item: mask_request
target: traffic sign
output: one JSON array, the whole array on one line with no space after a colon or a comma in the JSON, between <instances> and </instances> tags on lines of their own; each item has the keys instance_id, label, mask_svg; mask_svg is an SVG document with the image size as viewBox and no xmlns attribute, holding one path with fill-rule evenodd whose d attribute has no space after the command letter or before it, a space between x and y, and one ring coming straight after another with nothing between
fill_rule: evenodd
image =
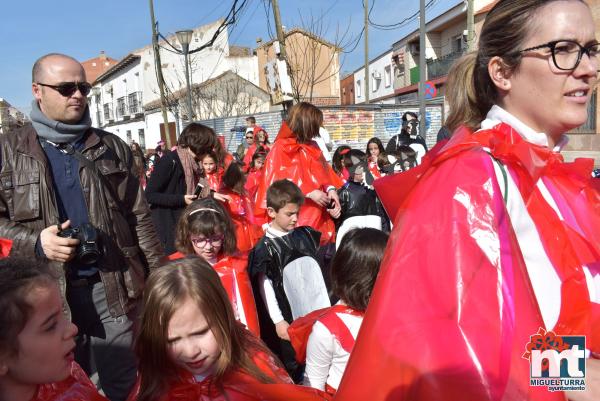
<instances>
[{"instance_id":1,"label":"traffic sign","mask_svg":"<svg viewBox=\"0 0 600 401\"><path fill-rule=\"evenodd\" d=\"M429 99L433 98L437 96L437 89L435 85L431 81L427 81L424 85L425 99Z\"/></svg>"}]
</instances>

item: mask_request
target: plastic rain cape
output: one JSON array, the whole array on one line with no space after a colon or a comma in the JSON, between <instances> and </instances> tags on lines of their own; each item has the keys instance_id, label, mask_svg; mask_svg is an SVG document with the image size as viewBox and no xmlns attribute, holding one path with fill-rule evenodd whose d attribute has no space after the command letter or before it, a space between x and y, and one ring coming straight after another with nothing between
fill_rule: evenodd
<instances>
[{"instance_id":1,"label":"plastic rain cape","mask_svg":"<svg viewBox=\"0 0 600 401\"><path fill-rule=\"evenodd\" d=\"M304 144L298 143L295 135L284 122L273 145L265 160L263 176L259 184L256 201L256 216L266 215L266 192L268 188L275 180L288 179L297 184L305 195L316 189L324 191L329 184L337 188L344 184L325 160L320 149L316 143ZM326 209L319 206L310 199L306 199L301 208L297 226L310 226L321 232L321 245L335 241L335 226L333 221Z\"/></svg>"},{"instance_id":2,"label":"plastic rain cape","mask_svg":"<svg viewBox=\"0 0 600 401\"><path fill-rule=\"evenodd\" d=\"M538 232L545 250L560 278L561 308L557 324L552 329L559 335L586 335L586 346L596 353L600 348L600 324L597 304L590 301L582 266L587 266L594 275L600 270L600 197L590 178L593 161L584 159L564 164L560 155L525 141L509 125L501 124L492 129L472 134L463 128L456 132L447 144L434 148L416 169L375 181L375 187L395 225L359 336L335 400L408 401L460 400L465 401L532 400L565 400L565 394L529 385L530 364L522 357L529 339L544 325L521 252L527 244L518 244L494 170L492 155L506 166L515 182ZM563 221L543 199L535 183L542 178L566 216Z\"/></svg>"}]
</instances>

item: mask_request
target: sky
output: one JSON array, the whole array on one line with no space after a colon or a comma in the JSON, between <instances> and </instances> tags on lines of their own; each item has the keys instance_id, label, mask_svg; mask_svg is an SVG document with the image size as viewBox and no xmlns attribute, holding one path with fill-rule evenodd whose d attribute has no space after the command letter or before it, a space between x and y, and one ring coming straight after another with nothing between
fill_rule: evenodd
<instances>
[{"instance_id":1,"label":"sky","mask_svg":"<svg viewBox=\"0 0 600 401\"><path fill-rule=\"evenodd\" d=\"M0 19L0 35L2 42L0 49L0 97L26 113L30 110L31 96L31 67L39 56L52 52L66 53L82 61L98 56L102 49L109 56L118 60L133 50L151 44L151 30L149 0L57 0L51 1L37 0L2 1L2 15ZM341 57L341 72L352 72L364 64L364 40L357 41L364 25L363 0L279 0L282 23L287 29L310 26L309 21L316 21L322 36L331 42L340 42L346 52ZM212 22L225 16L233 4L233 0L153 0L155 15L161 33L165 36L179 30L188 29ZM272 9L268 0L248 0L235 25L229 28L229 44L256 48L256 38L268 40L275 34ZM419 11L419 0L368 0L373 23L384 25L397 23ZM418 18L399 29L387 30L369 28L369 59L373 58L390 49L392 44L419 27ZM461 2L461 0L428 0L431 4L425 13L428 20Z\"/></svg>"}]
</instances>

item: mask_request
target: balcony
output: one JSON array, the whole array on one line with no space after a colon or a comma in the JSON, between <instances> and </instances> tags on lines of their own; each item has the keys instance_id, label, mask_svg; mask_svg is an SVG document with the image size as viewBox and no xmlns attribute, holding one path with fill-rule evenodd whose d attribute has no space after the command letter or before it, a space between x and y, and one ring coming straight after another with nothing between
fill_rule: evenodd
<instances>
[{"instance_id":1,"label":"balcony","mask_svg":"<svg viewBox=\"0 0 600 401\"><path fill-rule=\"evenodd\" d=\"M129 115L128 107L127 104L126 99L125 97L121 97L117 99L116 114L117 120L123 119L124 117Z\"/></svg>"},{"instance_id":2,"label":"balcony","mask_svg":"<svg viewBox=\"0 0 600 401\"><path fill-rule=\"evenodd\" d=\"M134 92L128 95L128 99L129 113L132 114L139 114L143 113L142 106L142 92Z\"/></svg>"},{"instance_id":3,"label":"balcony","mask_svg":"<svg viewBox=\"0 0 600 401\"><path fill-rule=\"evenodd\" d=\"M447 75L449 70L455 61L463 55L463 51L455 51L437 59L433 59L427 60L427 80L431 80L437 78Z\"/></svg>"},{"instance_id":4,"label":"balcony","mask_svg":"<svg viewBox=\"0 0 600 401\"><path fill-rule=\"evenodd\" d=\"M104 119L105 121L114 120L113 113L113 111L110 103L106 103L103 105Z\"/></svg>"}]
</instances>

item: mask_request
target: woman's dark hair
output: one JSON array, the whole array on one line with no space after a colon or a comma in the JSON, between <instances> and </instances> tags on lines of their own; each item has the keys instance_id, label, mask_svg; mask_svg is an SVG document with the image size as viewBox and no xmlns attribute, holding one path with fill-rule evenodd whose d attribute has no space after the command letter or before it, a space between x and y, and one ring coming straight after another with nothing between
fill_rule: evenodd
<instances>
[{"instance_id":1,"label":"woman's dark hair","mask_svg":"<svg viewBox=\"0 0 600 401\"><path fill-rule=\"evenodd\" d=\"M181 133L178 142L178 146L184 147L189 147L191 151L195 154L198 159L204 155L212 151L217 145L218 140L217 139L214 131L210 128L204 125L197 123L190 123Z\"/></svg>"},{"instance_id":2,"label":"woman's dark hair","mask_svg":"<svg viewBox=\"0 0 600 401\"><path fill-rule=\"evenodd\" d=\"M216 235L223 235L224 237L221 252L226 255L236 254L237 250L237 245L234 224L229 214L219 202L212 198L208 197L195 201L185 208L179 219L176 229L175 245L177 250L186 255L190 255L195 253L193 246L190 239L191 235L200 234L209 237Z\"/></svg>"},{"instance_id":3,"label":"woman's dark hair","mask_svg":"<svg viewBox=\"0 0 600 401\"><path fill-rule=\"evenodd\" d=\"M19 351L18 336L25 326L32 312L32 307L29 296L35 288L57 285L57 277L46 264L35 259L28 259L16 257L0 259L0 315L0 354L17 355Z\"/></svg>"},{"instance_id":4,"label":"woman's dark hair","mask_svg":"<svg viewBox=\"0 0 600 401\"><path fill-rule=\"evenodd\" d=\"M385 150L381 141L378 137L372 137L368 142L366 147L366 151L367 157L370 157L369 146L371 144L376 144L379 150L379 154L377 159L377 163L380 170L386 165L390 163L387 159L386 155Z\"/></svg>"},{"instance_id":5,"label":"woman's dark hair","mask_svg":"<svg viewBox=\"0 0 600 401\"><path fill-rule=\"evenodd\" d=\"M244 194L244 186L246 181L246 177L242 169L242 165L236 162L231 162L224 174L222 178L222 185L230 190L239 194Z\"/></svg>"},{"instance_id":6,"label":"woman's dark hair","mask_svg":"<svg viewBox=\"0 0 600 401\"><path fill-rule=\"evenodd\" d=\"M480 122L484 120L488 112L498 99L498 90L489 75L488 66L491 59L497 56L501 58L503 65L507 72L513 72L517 70L523 57L519 51L528 37L538 26L539 22L535 17L541 8L557 0L501 0L488 12L479 37L478 50L468 54L459 59L451 69L448 75L447 94L446 98L450 109L446 124L451 131L460 125L464 125L471 129L475 130L480 127ZM571 0L582 2L582 0Z\"/></svg>"},{"instance_id":7,"label":"woman's dark hair","mask_svg":"<svg viewBox=\"0 0 600 401\"><path fill-rule=\"evenodd\" d=\"M291 107L288 113L287 124L296 137L298 143L307 143L315 137L319 135L319 129L323 122L323 115L322 111L312 104L305 102L301 102Z\"/></svg>"},{"instance_id":8,"label":"woman's dark hair","mask_svg":"<svg viewBox=\"0 0 600 401\"><path fill-rule=\"evenodd\" d=\"M342 170L344 166L343 162L344 158L344 154L348 151L350 151L351 147L346 145L342 145L335 149L333 156L332 157L332 167L333 169L338 175L341 174Z\"/></svg>"},{"instance_id":9,"label":"woman's dark hair","mask_svg":"<svg viewBox=\"0 0 600 401\"><path fill-rule=\"evenodd\" d=\"M382 231L372 228L359 228L348 231L343 238L331 264L331 274L332 292L350 307L360 311L366 310L377 276L387 243L388 235Z\"/></svg>"}]
</instances>

